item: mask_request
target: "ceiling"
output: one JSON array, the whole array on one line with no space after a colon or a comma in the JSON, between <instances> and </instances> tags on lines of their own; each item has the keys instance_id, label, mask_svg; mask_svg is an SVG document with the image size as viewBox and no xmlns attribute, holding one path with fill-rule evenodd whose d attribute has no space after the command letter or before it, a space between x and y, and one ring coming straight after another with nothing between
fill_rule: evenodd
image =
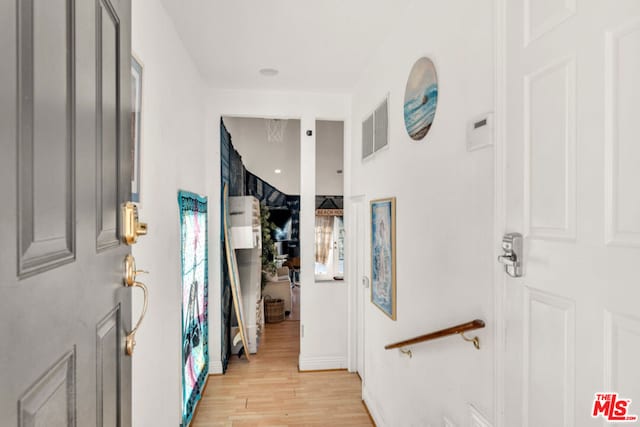
<instances>
[{"instance_id":1,"label":"ceiling","mask_svg":"<svg viewBox=\"0 0 640 427\"><path fill-rule=\"evenodd\" d=\"M352 89L368 61L406 7L414 0L185 0L162 0L186 47L209 85L216 88L346 92ZM279 74L274 77L263 77L258 71L263 68L279 69Z\"/></svg>"}]
</instances>

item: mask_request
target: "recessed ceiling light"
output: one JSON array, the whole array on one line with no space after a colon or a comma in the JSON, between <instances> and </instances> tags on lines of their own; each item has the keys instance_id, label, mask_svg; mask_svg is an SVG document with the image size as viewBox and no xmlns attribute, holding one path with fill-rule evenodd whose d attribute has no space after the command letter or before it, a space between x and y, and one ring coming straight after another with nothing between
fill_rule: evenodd
<instances>
[{"instance_id":1,"label":"recessed ceiling light","mask_svg":"<svg viewBox=\"0 0 640 427\"><path fill-rule=\"evenodd\" d=\"M273 171L277 174L280 174L282 172L281 169L276 169Z\"/></svg>"},{"instance_id":2,"label":"recessed ceiling light","mask_svg":"<svg viewBox=\"0 0 640 427\"><path fill-rule=\"evenodd\" d=\"M275 76L280 72L276 69L272 68L263 68L259 70L259 73L264 76L271 77Z\"/></svg>"}]
</instances>

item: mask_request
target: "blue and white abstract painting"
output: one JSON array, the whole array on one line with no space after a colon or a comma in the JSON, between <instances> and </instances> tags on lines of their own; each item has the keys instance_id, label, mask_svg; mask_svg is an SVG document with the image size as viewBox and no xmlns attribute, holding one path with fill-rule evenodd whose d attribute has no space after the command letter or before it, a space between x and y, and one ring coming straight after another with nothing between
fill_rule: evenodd
<instances>
[{"instance_id":1,"label":"blue and white abstract painting","mask_svg":"<svg viewBox=\"0 0 640 427\"><path fill-rule=\"evenodd\" d=\"M429 58L423 57L418 60L413 66L406 85L404 105L404 117L406 130L412 139L418 141L423 139L429 131L434 120L437 105L438 91L437 74L433 63Z\"/></svg>"},{"instance_id":2,"label":"blue and white abstract painting","mask_svg":"<svg viewBox=\"0 0 640 427\"><path fill-rule=\"evenodd\" d=\"M396 294L395 271L395 198L388 199L377 200L371 201L371 255L372 278L371 301L393 320L396 320Z\"/></svg>"}]
</instances>

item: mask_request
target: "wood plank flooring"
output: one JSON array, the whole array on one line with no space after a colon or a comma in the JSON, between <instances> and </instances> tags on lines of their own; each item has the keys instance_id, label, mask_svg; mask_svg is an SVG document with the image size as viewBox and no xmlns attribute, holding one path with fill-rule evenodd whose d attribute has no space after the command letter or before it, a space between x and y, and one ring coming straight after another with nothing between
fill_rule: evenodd
<instances>
[{"instance_id":1,"label":"wood plank flooring","mask_svg":"<svg viewBox=\"0 0 640 427\"><path fill-rule=\"evenodd\" d=\"M251 362L232 356L226 375L209 376L208 386L198 408L197 413L191 425L195 427L231 426L235 427L266 426L373 426L361 400L361 383L359 377L346 371L299 372L297 366L299 347L299 321L288 320L280 323L265 325L259 352L251 357Z\"/></svg>"}]
</instances>

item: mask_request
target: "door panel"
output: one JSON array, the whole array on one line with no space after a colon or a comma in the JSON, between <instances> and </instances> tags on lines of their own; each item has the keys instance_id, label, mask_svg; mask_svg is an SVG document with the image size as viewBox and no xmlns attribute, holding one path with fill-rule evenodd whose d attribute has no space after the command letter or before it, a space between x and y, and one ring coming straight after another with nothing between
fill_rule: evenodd
<instances>
[{"instance_id":1,"label":"door panel","mask_svg":"<svg viewBox=\"0 0 640 427\"><path fill-rule=\"evenodd\" d=\"M640 161L640 130L637 125L638 98L640 100L640 86L637 82L640 70L640 18L606 33L606 79L605 84L606 122L605 148L606 163L605 167L606 221L607 242L615 245L640 247L640 193L635 182Z\"/></svg>"},{"instance_id":2,"label":"door panel","mask_svg":"<svg viewBox=\"0 0 640 427\"><path fill-rule=\"evenodd\" d=\"M604 384L606 390L616 390L623 396L640 396L640 366L638 362L638 348L640 348L640 321L637 317L627 316L605 312L605 367ZM638 404L634 403L634 414L638 414Z\"/></svg>"},{"instance_id":3,"label":"door panel","mask_svg":"<svg viewBox=\"0 0 640 427\"><path fill-rule=\"evenodd\" d=\"M120 321L120 307L117 306L103 319L98 323L96 331L97 348L96 361L97 384L96 385L97 397L97 427L117 426L119 406L119 387L121 352L120 346L121 338L119 325Z\"/></svg>"},{"instance_id":4,"label":"door panel","mask_svg":"<svg viewBox=\"0 0 640 427\"><path fill-rule=\"evenodd\" d=\"M4 29L0 42L0 133L1 150L0 161L0 236L0 338L4 344L0 356L0 425L131 426L131 358L124 353L124 337L131 327L131 290L122 286L123 260L131 248L119 242L119 205L129 198L130 179L130 0L120 0L108 8L108 1L40 0L0 1L0 27Z\"/></svg>"},{"instance_id":5,"label":"door panel","mask_svg":"<svg viewBox=\"0 0 640 427\"><path fill-rule=\"evenodd\" d=\"M525 288L524 337L524 352L523 356L524 374L524 418L532 426L570 425L573 417L575 393L574 386L575 334L575 305L573 301L542 292L535 289ZM561 398L557 399L548 399L547 394ZM543 347L545 351L539 351Z\"/></svg>"},{"instance_id":6,"label":"door panel","mask_svg":"<svg viewBox=\"0 0 640 427\"><path fill-rule=\"evenodd\" d=\"M631 414L640 414L640 369L631 362L640 356L640 317L637 310L640 288L635 286L640 242L640 167L639 131L637 125L640 88L640 3L633 0L602 2L590 0L508 0L506 4L506 157L505 182L506 230L524 233L524 277L516 279L505 276L506 328L504 426L581 426L602 425L604 420L591 418L595 392L619 392L622 398L632 399Z\"/></svg>"},{"instance_id":7,"label":"door panel","mask_svg":"<svg viewBox=\"0 0 640 427\"><path fill-rule=\"evenodd\" d=\"M364 201L359 201L354 210L354 215L356 219L356 266L357 276L356 285L358 290L357 295L357 325L358 330L357 353L357 369L364 387L365 375L365 309L367 305L369 294L367 274L365 271L365 249L366 239L365 226L367 218L365 217L368 212L365 208Z\"/></svg>"},{"instance_id":8,"label":"door panel","mask_svg":"<svg viewBox=\"0 0 640 427\"><path fill-rule=\"evenodd\" d=\"M575 238L575 204L576 200L575 185L575 65L573 58L568 57L525 76L524 122L525 162L525 223L526 231L529 236L541 238Z\"/></svg>"},{"instance_id":9,"label":"door panel","mask_svg":"<svg viewBox=\"0 0 640 427\"><path fill-rule=\"evenodd\" d=\"M61 360L57 362L20 398L18 406L20 427L34 427L44 425L67 426L71 427L76 425L75 390L75 349L62 356Z\"/></svg>"},{"instance_id":10,"label":"door panel","mask_svg":"<svg viewBox=\"0 0 640 427\"><path fill-rule=\"evenodd\" d=\"M118 103L120 80L118 72L119 66L118 46L119 36L119 20L115 11L108 0L97 1L96 34L97 39L96 48L96 112L97 126L96 139L97 145L96 190L97 214L98 218L97 247L100 250L118 245L117 230L118 204L118 182L119 160L118 154L119 138L119 115L120 109Z\"/></svg>"},{"instance_id":11,"label":"door panel","mask_svg":"<svg viewBox=\"0 0 640 427\"><path fill-rule=\"evenodd\" d=\"M524 42L526 46L557 27L576 13L576 0L526 0L524 8L524 20L525 38Z\"/></svg>"},{"instance_id":12,"label":"door panel","mask_svg":"<svg viewBox=\"0 0 640 427\"><path fill-rule=\"evenodd\" d=\"M73 2L68 0L42 1L27 0L19 2L18 19L18 129L19 135L18 179L19 275L24 276L52 268L73 260L75 256L75 246L74 123L74 35Z\"/></svg>"}]
</instances>

